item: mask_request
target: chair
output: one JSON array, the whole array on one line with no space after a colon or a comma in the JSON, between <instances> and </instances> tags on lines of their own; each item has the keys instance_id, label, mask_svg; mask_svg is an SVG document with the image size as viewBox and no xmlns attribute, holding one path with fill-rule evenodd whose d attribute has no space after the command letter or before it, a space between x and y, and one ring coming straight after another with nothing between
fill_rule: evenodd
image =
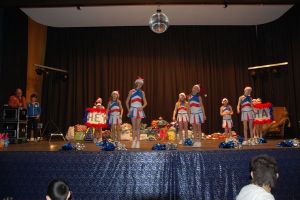
<instances>
[{"instance_id":1,"label":"chair","mask_svg":"<svg viewBox=\"0 0 300 200\"><path fill-rule=\"evenodd\" d=\"M284 132L286 127L290 127L291 126L290 121L286 107L273 107L273 122L269 124L265 124L263 127L263 135L268 136L273 136L284 137Z\"/></svg>"}]
</instances>

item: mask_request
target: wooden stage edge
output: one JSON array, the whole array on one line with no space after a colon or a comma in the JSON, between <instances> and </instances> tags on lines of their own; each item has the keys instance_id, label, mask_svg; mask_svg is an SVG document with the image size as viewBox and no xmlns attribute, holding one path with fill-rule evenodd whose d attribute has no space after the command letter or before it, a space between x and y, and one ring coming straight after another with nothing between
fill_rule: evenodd
<instances>
[{"instance_id":1,"label":"wooden stage edge","mask_svg":"<svg viewBox=\"0 0 300 200\"><path fill-rule=\"evenodd\" d=\"M239 149L235 148L231 149L223 149L218 147L222 140L202 140L202 147L198 148L191 147L187 147L182 145L178 145L178 150L189 151L212 151L219 150L217 151L232 150L248 150L271 149L284 149L281 147L277 147L277 144L283 140L274 139L270 139L264 144L259 144L252 146L244 146ZM12 152L21 152L25 151L38 152L50 152L59 151L63 145L68 142L61 141L51 141L50 143L47 141L32 142L19 144L11 144L5 149L1 152L7 151ZM121 141L121 143L125 144L128 151L152 151L151 149L153 145L159 143L159 141L141 141L141 149L131 149L131 141ZM100 148L96 146L93 142L84 142L85 146L83 151L87 151L94 152L100 151ZM74 144L77 142L73 141L71 142ZM161 141L160 141L160 143L166 143Z\"/></svg>"}]
</instances>

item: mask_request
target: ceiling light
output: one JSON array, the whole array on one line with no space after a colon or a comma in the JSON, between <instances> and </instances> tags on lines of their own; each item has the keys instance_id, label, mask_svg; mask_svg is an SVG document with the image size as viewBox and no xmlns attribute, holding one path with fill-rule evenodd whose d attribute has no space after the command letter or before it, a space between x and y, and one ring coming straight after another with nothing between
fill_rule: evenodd
<instances>
[{"instance_id":1,"label":"ceiling light","mask_svg":"<svg viewBox=\"0 0 300 200\"><path fill-rule=\"evenodd\" d=\"M149 24L150 29L154 32L158 34L163 33L168 29L169 25L169 20L167 16L158 8L156 12L150 17Z\"/></svg>"}]
</instances>

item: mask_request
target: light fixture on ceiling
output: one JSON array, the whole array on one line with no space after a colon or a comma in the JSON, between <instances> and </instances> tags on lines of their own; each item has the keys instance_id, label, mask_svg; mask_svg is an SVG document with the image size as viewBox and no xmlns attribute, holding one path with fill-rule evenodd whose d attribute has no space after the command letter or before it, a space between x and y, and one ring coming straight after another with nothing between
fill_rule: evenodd
<instances>
[{"instance_id":1,"label":"light fixture on ceiling","mask_svg":"<svg viewBox=\"0 0 300 200\"><path fill-rule=\"evenodd\" d=\"M167 16L162 12L160 8L158 8L156 12L150 17L149 24L150 29L154 32L158 34L164 33L168 28L169 26L169 20Z\"/></svg>"}]
</instances>

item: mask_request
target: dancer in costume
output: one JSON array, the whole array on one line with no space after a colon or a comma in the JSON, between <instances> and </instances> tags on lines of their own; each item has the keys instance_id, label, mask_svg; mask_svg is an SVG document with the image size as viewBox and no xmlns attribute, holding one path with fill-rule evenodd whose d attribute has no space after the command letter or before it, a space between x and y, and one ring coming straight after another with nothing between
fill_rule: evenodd
<instances>
[{"instance_id":1,"label":"dancer in costume","mask_svg":"<svg viewBox=\"0 0 300 200\"><path fill-rule=\"evenodd\" d=\"M94 131L95 137L99 142L102 141L102 127L96 127ZM96 108L101 110L104 109L105 111L105 107L102 104L102 98L98 97L95 102L93 108Z\"/></svg>"},{"instance_id":2,"label":"dancer in costume","mask_svg":"<svg viewBox=\"0 0 300 200\"><path fill-rule=\"evenodd\" d=\"M263 138L263 125L266 124L270 123L273 121L272 112L272 105L270 102L262 103L262 100L259 98L258 97L254 103L253 101L254 113L255 111L254 127L254 131L253 129L254 134L254 138Z\"/></svg>"},{"instance_id":3,"label":"dancer in costume","mask_svg":"<svg viewBox=\"0 0 300 200\"><path fill-rule=\"evenodd\" d=\"M192 87L192 93L189 99L190 115L190 123L192 124L194 137L195 141L193 147L201 147L201 141L202 137L201 124L205 122L206 118L205 111L200 94L200 84L197 84Z\"/></svg>"},{"instance_id":4,"label":"dancer in costume","mask_svg":"<svg viewBox=\"0 0 300 200\"><path fill-rule=\"evenodd\" d=\"M227 98L223 98L222 101L222 106L220 108L220 114L223 118L222 125L222 129L223 127L225 132L226 138L230 138L232 137L231 132L232 126L233 128L233 123L232 118L233 112L232 107L228 104L228 100Z\"/></svg>"},{"instance_id":5,"label":"dancer in costume","mask_svg":"<svg viewBox=\"0 0 300 200\"><path fill-rule=\"evenodd\" d=\"M141 119L145 118L145 115L143 109L147 106L147 102L144 91L141 90L142 87L144 83L144 79L140 77L138 77L135 81L135 89L130 90L126 102L126 106L128 111L128 117L131 118L132 126L132 138L133 140L131 148L140 148L140 129Z\"/></svg>"},{"instance_id":6,"label":"dancer in costume","mask_svg":"<svg viewBox=\"0 0 300 200\"><path fill-rule=\"evenodd\" d=\"M252 88L250 87L245 87L244 91L244 95L240 96L238 102L237 109L237 113L241 113L241 121L243 122L244 136L244 140L243 144L245 145L249 142L247 140L248 138L248 129L249 127L250 135L250 142L252 141L253 137L253 126L254 114L252 100L251 96Z\"/></svg>"},{"instance_id":7,"label":"dancer in costume","mask_svg":"<svg viewBox=\"0 0 300 200\"><path fill-rule=\"evenodd\" d=\"M254 140L255 139L259 138L259 130L258 132L259 127L257 126L259 126L256 122L255 124L255 120L257 117L256 113L259 111L254 107L254 106L258 104L258 101L261 99L259 98L255 99L252 99L253 108L254 114L253 131Z\"/></svg>"},{"instance_id":8,"label":"dancer in costume","mask_svg":"<svg viewBox=\"0 0 300 200\"><path fill-rule=\"evenodd\" d=\"M179 96L178 102L176 102L175 107L173 113L173 121L176 121L176 113L177 115L177 120L179 127L179 131L180 139L179 144L182 144L184 140L184 139L188 137L188 130L189 112L189 106L187 100L186 102L186 97L185 93L180 93Z\"/></svg>"},{"instance_id":9,"label":"dancer in costume","mask_svg":"<svg viewBox=\"0 0 300 200\"><path fill-rule=\"evenodd\" d=\"M113 91L111 95L111 98L109 102L108 103L107 115L109 119L109 125L111 126L112 138L115 141L120 141L121 139L121 134L120 136L122 120L123 112L123 108L120 100L119 99L119 92L117 91Z\"/></svg>"}]
</instances>

